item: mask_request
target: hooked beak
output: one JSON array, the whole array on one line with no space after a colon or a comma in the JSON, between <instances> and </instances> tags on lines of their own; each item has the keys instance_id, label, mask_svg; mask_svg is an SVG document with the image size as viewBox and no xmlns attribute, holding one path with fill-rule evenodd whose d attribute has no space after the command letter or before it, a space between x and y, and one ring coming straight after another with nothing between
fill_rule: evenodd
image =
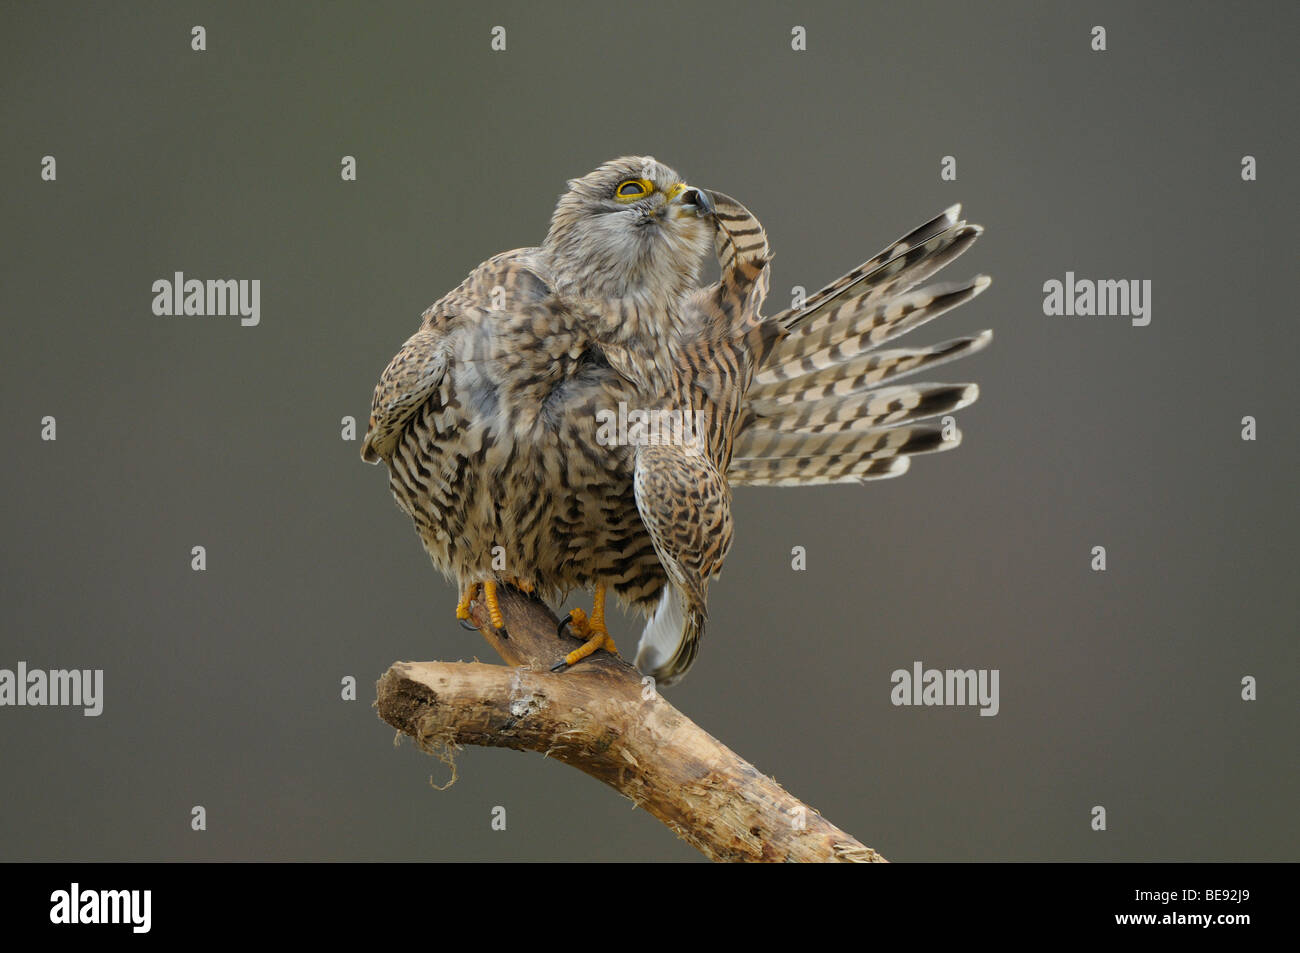
<instances>
[{"instance_id":1,"label":"hooked beak","mask_svg":"<svg viewBox=\"0 0 1300 953\"><path fill-rule=\"evenodd\" d=\"M701 218L714 215L715 207L712 199L707 191L690 186L683 183L679 183L670 190L668 195L670 207L674 208L674 216L693 215Z\"/></svg>"}]
</instances>

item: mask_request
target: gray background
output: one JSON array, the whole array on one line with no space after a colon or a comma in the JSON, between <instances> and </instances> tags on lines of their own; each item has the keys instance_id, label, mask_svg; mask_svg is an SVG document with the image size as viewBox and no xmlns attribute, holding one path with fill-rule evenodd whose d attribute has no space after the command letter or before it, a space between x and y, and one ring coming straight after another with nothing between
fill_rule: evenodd
<instances>
[{"instance_id":1,"label":"gray background","mask_svg":"<svg viewBox=\"0 0 1300 953\"><path fill-rule=\"evenodd\" d=\"M0 666L105 668L106 704L99 719L66 709L0 708L0 857L7 859L496 859L691 860L698 856L648 815L572 769L527 753L466 749L449 792L428 788L446 769L394 737L370 707L374 681L392 660L489 657L483 641L453 624L454 592L432 568L377 470L338 436L343 414L365 419L373 383L427 306L491 253L540 241L563 181L617 154L648 153L748 203L769 229L776 252L771 312L787 303L792 285L821 286L955 200L989 231L950 275L993 274L991 290L907 343L995 328L992 348L935 376L981 383L958 452L919 459L905 479L856 487L737 491L737 542L711 600L711 627L698 665L670 700L840 826L895 860L1275 860L1296 858L1296 406L1294 4L1047 5L590 3L586 4L292 4L5 4L0 34L4 361ZM1153 280L1153 322L1044 317L1041 284L1065 274ZM928 666L1001 669L1001 710L891 707L889 673L920 659ZM152 316L152 281L186 275L262 279L262 322ZM619 645L633 647L640 622L614 620ZM1108 27L1109 52L1089 51L1091 25ZM1258 156L1259 182L1240 181L1241 155ZM358 157L359 181L339 181L341 155ZM508 27L508 52L489 52L492 25ZM1260 678L1259 701L1238 699L1244 674ZM1256 444L1238 438L1244 414L1260 419ZM1095 544L1108 547L1109 572L1088 570ZM792 25L808 27L808 52L789 50ZM808 572L790 571L791 546L808 547ZM188 48L194 23L208 28L208 52ZM343 675L358 678L359 701L338 699ZM958 157L958 181L939 181L943 155ZM189 570L194 544L208 547L208 572ZM58 417L57 443L38 439L45 414ZM189 830L193 804L208 808L208 831ZM44 154L57 156L58 182L39 180ZM1110 812L1105 834L1088 827L1094 804ZM508 831L490 830L492 806L508 808Z\"/></svg>"}]
</instances>

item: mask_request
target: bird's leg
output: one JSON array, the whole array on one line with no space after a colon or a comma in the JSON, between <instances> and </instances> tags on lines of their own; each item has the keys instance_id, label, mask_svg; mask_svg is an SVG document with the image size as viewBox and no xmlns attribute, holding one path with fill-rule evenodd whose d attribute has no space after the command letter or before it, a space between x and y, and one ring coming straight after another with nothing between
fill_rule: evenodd
<instances>
[{"instance_id":1,"label":"bird's leg","mask_svg":"<svg viewBox=\"0 0 1300 953\"><path fill-rule=\"evenodd\" d=\"M504 620L497 597L497 582L489 580L483 582L484 600L487 606L489 617L495 629L504 629Z\"/></svg>"},{"instance_id":2,"label":"bird's leg","mask_svg":"<svg viewBox=\"0 0 1300 953\"><path fill-rule=\"evenodd\" d=\"M574 664L590 655L598 649L603 648L611 654L616 654L615 644L608 632L605 621L605 609L606 587L602 585L595 589L592 614L589 619L581 608L572 609L568 620L561 623L561 629L565 624L569 624L574 634L587 640L583 645L567 654L565 658L552 667L553 672Z\"/></svg>"},{"instance_id":3,"label":"bird's leg","mask_svg":"<svg viewBox=\"0 0 1300 953\"><path fill-rule=\"evenodd\" d=\"M504 620L497 596L497 583L493 581L471 582L465 589L460 596L456 609L456 616L458 620L468 620L470 616L470 606L477 595L481 585L484 601L488 609L489 617L495 629L504 629Z\"/></svg>"},{"instance_id":4,"label":"bird's leg","mask_svg":"<svg viewBox=\"0 0 1300 953\"><path fill-rule=\"evenodd\" d=\"M470 616L470 606L477 593L479 587L479 583L475 582L469 584L462 592L456 608L456 618L459 620L467 620Z\"/></svg>"}]
</instances>

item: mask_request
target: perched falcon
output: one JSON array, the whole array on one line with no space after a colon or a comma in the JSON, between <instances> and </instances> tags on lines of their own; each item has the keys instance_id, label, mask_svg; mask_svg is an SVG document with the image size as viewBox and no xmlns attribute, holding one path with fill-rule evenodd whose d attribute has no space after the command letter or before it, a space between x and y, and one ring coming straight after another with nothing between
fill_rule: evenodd
<instances>
[{"instance_id":1,"label":"perched falcon","mask_svg":"<svg viewBox=\"0 0 1300 953\"><path fill-rule=\"evenodd\" d=\"M792 310L767 318L759 312L767 288L768 246L762 226L735 200L686 185L674 171L650 158L622 157L568 184L542 246L503 253L477 267L460 286L425 312L421 326L389 364L375 392L362 458L387 462L394 498L412 518L435 565L459 582L461 618L481 586L493 624L502 625L495 589L503 581L555 599L578 587L596 590L592 616L573 610L573 628L588 641L556 666L572 665L598 648L614 649L604 621L606 590L652 617L642 636L637 665L666 685L682 677L693 662L703 630L708 581L718 574L731 543L730 488L733 484L780 485L859 481L902 474L911 454L954 447L956 432L914 422L952 412L976 399L975 385L895 384L903 376L973 352L988 342L991 332L927 348L883 350L880 346L979 293L989 279L916 291L912 288L967 249L981 229L959 221L955 206ZM719 282L701 287L699 270L712 247L722 268ZM639 426L645 415L678 427ZM611 416L621 421L611 440Z\"/></svg>"}]
</instances>

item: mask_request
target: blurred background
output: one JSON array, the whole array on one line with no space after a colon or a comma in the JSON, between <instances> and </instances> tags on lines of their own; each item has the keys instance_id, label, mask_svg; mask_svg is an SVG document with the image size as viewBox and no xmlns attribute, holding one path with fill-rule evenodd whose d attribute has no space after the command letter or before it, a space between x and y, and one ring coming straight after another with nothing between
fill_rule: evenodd
<instances>
[{"instance_id":1,"label":"blurred background","mask_svg":"<svg viewBox=\"0 0 1300 953\"><path fill-rule=\"evenodd\" d=\"M736 491L736 544L710 599L710 629L697 666L669 700L825 816L893 860L1295 860L1297 843L1296 349L1296 6L1285 4L872 4L783 4L4 4L0 38L4 352L0 667L104 669L105 710L0 708L0 858L7 860L698 860L649 814L573 769L528 753L465 749L455 787L435 792L448 772L376 718L373 683L392 661L491 657L483 640L454 624L455 591L434 572L385 481L339 433L344 415L364 429L373 384L427 307L489 255L540 241L563 183L616 155L647 153L747 203L768 228L776 254L770 313L787 305L794 285L813 291L957 200L988 232L944 277L992 274L989 292L905 340L909 346L994 328L989 350L928 376L981 384L957 452L917 459L905 478L860 486ZM924 666L1000 670L1000 713L890 705L891 671ZM151 284L179 270L189 277L261 279L261 320L155 317ZM1043 316L1043 283L1066 275L1152 281L1152 322ZM631 650L641 621L616 616L612 634ZM1241 181L1242 156L1258 157L1258 182ZM357 157L357 182L340 181L342 156ZM1242 677L1258 678L1258 701L1241 701ZM190 570L192 546L207 548L207 571ZM791 571L791 547L807 548L807 571ZM40 179L44 155L57 157L57 182ZM206 807L207 831L190 830L192 806ZM1258 418L1258 440L1240 439L1244 415ZM39 439L44 416L57 418L57 442ZM207 51L190 50L192 26L206 28ZM940 181L942 157L956 158L957 181ZM1107 808L1107 831L1090 829L1093 806ZM1107 51L1092 51L1092 26L1106 27ZM339 698L344 676L358 680L357 701ZM1107 547L1107 571L1089 568L1096 545ZM495 25L506 27L506 51L489 49ZM507 808L507 830L491 830L493 807ZM793 27L806 28L807 51L791 50Z\"/></svg>"}]
</instances>

